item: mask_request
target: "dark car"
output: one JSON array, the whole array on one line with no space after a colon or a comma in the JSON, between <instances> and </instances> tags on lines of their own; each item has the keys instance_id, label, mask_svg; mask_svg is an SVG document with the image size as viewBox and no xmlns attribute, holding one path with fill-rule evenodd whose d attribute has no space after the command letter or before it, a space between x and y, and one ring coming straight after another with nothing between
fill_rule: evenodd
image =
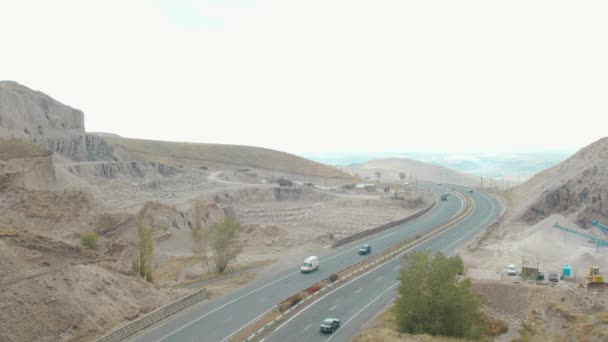
<instances>
[{"instance_id":1,"label":"dark car","mask_svg":"<svg viewBox=\"0 0 608 342\"><path fill-rule=\"evenodd\" d=\"M360 247L358 251L359 255L363 255L370 254L371 252L371 245L369 244L365 244Z\"/></svg>"},{"instance_id":2,"label":"dark car","mask_svg":"<svg viewBox=\"0 0 608 342\"><path fill-rule=\"evenodd\" d=\"M551 272L550 274L549 272L548 279L551 283L552 282L556 283L559 282L559 275L557 273Z\"/></svg>"},{"instance_id":3,"label":"dark car","mask_svg":"<svg viewBox=\"0 0 608 342\"><path fill-rule=\"evenodd\" d=\"M320 331L323 333L333 333L340 325L340 320L335 318L326 318L320 326Z\"/></svg>"}]
</instances>

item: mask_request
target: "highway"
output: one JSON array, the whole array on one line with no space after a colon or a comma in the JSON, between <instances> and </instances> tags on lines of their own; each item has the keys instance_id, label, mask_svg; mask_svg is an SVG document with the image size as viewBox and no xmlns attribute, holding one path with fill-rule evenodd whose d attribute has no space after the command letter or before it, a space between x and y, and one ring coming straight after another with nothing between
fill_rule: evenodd
<instances>
[{"instance_id":1,"label":"highway","mask_svg":"<svg viewBox=\"0 0 608 342\"><path fill-rule=\"evenodd\" d=\"M319 270L308 274L300 274L298 263L291 268L277 271L273 276L260 279L229 295L201 303L179 313L147 329L131 338L130 341L222 341L263 313L275 307L277 303L296 292L313 284L334 273L358 262L366 256L359 256L357 252L358 246L364 242L371 242L373 255L401 241L410 239L448 220L458 214L464 204L457 196L450 196L448 201L438 201L435 207L424 215L412 221L369 237L364 241L359 241L333 249L329 248L311 251L309 255L318 255L321 262ZM371 301L394 283L394 275L398 271L388 272L384 269L379 274L377 270L372 274L378 274L372 281L378 282L373 290L362 290L353 298L361 298L361 303L372 302L359 316L347 310L360 310L360 304L343 305L330 310L315 304L270 337L278 342L283 333L289 334L302 330L297 336L306 336L304 340L318 338L318 325L322 317L333 311L342 318L345 325L334 337L346 336L350 325L356 326L355 322L345 324L350 314L356 321L368 312L372 312L375 305L381 303L383 298ZM465 227L482 224L491 210L490 202L485 195L475 193L471 194L477 206L470 218L462 222ZM455 241L452 247L465 240L470 229L458 228L445 233L428 243L428 247L448 245ZM446 190L434 185L427 185L438 196ZM318 307L320 317L313 314ZM385 296L392 295L391 291L386 291ZM314 324L309 328L304 330L309 324ZM303 331L309 331L310 337Z\"/></svg>"},{"instance_id":2,"label":"highway","mask_svg":"<svg viewBox=\"0 0 608 342\"><path fill-rule=\"evenodd\" d=\"M350 341L358 334L361 326L395 297L398 284L396 277L398 275L402 258L399 257L339 286L333 291L317 299L310 305L282 324L270 335L265 338L263 342L278 341ZM495 200L484 194L477 192L468 195L474 199L475 209L472 215L467 219L446 232L415 247L409 251L429 249L434 252L441 252L448 254L461 247L477 232L495 220L500 210L500 206ZM341 327L332 334L322 334L319 330L320 323L326 316L341 319Z\"/></svg>"}]
</instances>

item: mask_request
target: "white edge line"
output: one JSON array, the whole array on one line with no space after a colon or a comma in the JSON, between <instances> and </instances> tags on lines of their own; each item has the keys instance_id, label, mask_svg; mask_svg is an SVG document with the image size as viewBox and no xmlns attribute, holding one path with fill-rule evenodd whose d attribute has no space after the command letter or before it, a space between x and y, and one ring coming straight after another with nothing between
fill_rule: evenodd
<instances>
[{"instance_id":1,"label":"white edge line","mask_svg":"<svg viewBox=\"0 0 608 342\"><path fill-rule=\"evenodd\" d=\"M343 327L345 326L355 318L367 308L375 302L380 298L399 284L399 282L397 282L391 286L375 298L359 311L352 316L349 320L345 322L342 326ZM337 335L332 336L326 340L326 342L331 340L332 338L336 336Z\"/></svg>"}]
</instances>

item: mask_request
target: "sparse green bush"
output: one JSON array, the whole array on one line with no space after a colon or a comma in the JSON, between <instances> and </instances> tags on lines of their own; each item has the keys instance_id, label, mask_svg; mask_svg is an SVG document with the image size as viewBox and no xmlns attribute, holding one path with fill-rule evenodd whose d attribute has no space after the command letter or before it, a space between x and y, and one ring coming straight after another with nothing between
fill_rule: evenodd
<instances>
[{"instance_id":1,"label":"sparse green bush","mask_svg":"<svg viewBox=\"0 0 608 342\"><path fill-rule=\"evenodd\" d=\"M339 276L336 274L331 274L333 275L330 275L329 280L332 284L333 283L338 280Z\"/></svg>"},{"instance_id":2,"label":"sparse green bush","mask_svg":"<svg viewBox=\"0 0 608 342\"><path fill-rule=\"evenodd\" d=\"M96 232L95 231L91 231L81 235L80 238L81 245L88 248L93 250L97 249L98 236Z\"/></svg>"}]
</instances>

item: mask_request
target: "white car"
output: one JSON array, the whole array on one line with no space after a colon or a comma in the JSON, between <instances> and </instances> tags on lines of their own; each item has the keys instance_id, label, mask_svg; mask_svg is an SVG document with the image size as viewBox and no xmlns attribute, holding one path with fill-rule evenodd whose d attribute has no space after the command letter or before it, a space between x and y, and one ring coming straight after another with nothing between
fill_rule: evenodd
<instances>
[{"instance_id":1,"label":"white car","mask_svg":"<svg viewBox=\"0 0 608 342\"><path fill-rule=\"evenodd\" d=\"M513 276L517 275L517 270L515 265L513 264L509 264L507 268L507 274Z\"/></svg>"}]
</instances>

